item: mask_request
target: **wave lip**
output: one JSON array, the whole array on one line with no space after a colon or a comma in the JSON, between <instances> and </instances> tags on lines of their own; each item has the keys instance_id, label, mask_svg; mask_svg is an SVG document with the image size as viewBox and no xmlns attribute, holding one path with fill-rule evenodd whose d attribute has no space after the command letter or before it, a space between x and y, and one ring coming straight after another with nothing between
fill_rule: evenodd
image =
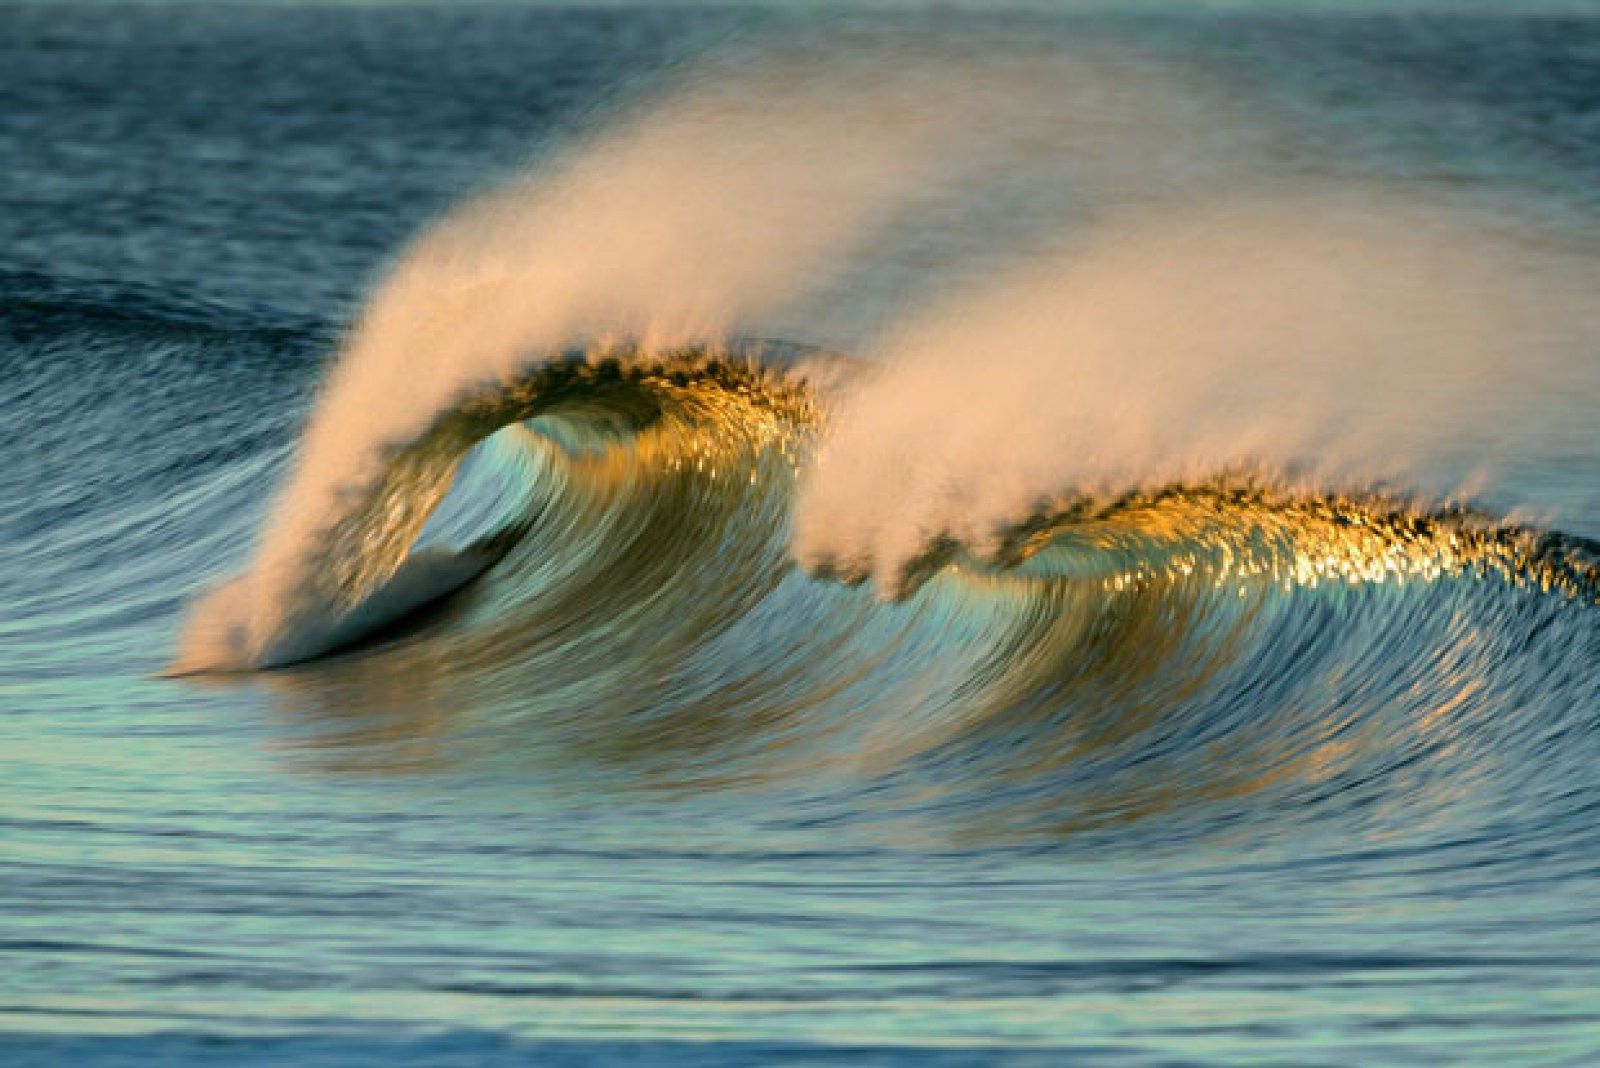
<instances>
[{"instance_id":1,"label":"wave lip","mask_svg":"<svg viewBox=\"0 0 1600 1068\"><path fill-rule=\"evenodd\" d=\"M832 382L848 372L847 360L812 347L757 340L734 340L723 345L653 352L627 342L572 348L538 362L510 384L473 390L436 416L430 427L411 442L387 449L382 469L365 484L342 493L341 509L291 561L296 573L289 582L279 573L276 585L289 590L286 602L275 606L268 629L259 626L263 576L258 568L213 589L192 611L173 674L277 667L317 657L356 641L465 586L495 564L566 488L573 459L597 454L622 464L628 451L687 452L671 462L704 467L715 450L759 440L798 460L800 438L817 418L818 394L806 384Z\"/></svg>"},{"instance_id":2,"label":"wave lip","mask_svg":"<svg viewBox=\"0 0 1600 1068\"><path fill-rule=\"evenodd\" d=\"M1133 491L1111 497L1069 496L1002 525L974 546L943 532L930 537L900 565L881 592L891 599L905 601L939 573L955 569L1030 580L1062 579L1119 588L1160 575L1183 578L1202 573L1219 582L1256 579L1289 589L1338 582L1348 584L1429 581L1469 574L1586 602L1600 600L1600 546L1587 540L1499 519L1490 512L1460 504L1432 505L1377 491L1365 493L1296 490L1237 473L1199 483ZM873 580L876 563L864 557L845 562L825 553L813 553L807 562L812 573L858 585Z\"/></svg>"}]
</instances>

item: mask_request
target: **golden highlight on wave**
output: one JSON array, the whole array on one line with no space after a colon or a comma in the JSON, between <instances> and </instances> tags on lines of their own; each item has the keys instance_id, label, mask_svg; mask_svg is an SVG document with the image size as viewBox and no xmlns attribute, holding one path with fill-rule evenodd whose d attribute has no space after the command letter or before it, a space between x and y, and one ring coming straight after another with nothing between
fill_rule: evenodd
<instances>
[{"instance_id":1,"label":"golden highlight on wave","mask_svg":"<svg viewBox=\"0 0 1600 1068\"><path fill-rule=\"evenodd\" d=\"M1001 553L1006 532L1029 515L1054 512L1080 501L1203 483L1233 471L1309 494L1399 486L1426 499L1445 500L1491 474L1497 446L1524 433L1557 390L1594 389L1600 364L1600 278L1591 262L1516 241L1391 196L1342 190L1315 196L1186 204L1107 221L1085 238L1039 256L987 284L909 315L866 351L880 369L846 400L797 501L795 554L810 567L868 575L891 595L912 563L935 541L956 542L983 556ZM1439 485L1439 471L1463 482Z\"/></svg>"}]
</instances>

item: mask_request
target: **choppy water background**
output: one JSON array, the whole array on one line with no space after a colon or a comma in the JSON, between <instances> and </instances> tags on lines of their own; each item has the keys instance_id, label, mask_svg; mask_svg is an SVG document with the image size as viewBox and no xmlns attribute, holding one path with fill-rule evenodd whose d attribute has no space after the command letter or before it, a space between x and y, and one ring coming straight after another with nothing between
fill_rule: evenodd
<instances>
[{"instance_id":1,"label":"choppy water background","mask_svg":"<svg viewBox=\"0 0 1600 1068\"><path fill-rule=\"evenodd\" d=\"M1592 256L1600 185L1600 20L1584 15L943 16L845 20L716 9L581 11L502 6L184 7L0 7L0 1000L0 1057L12 1062L331 1060L766 1063L841 1054L852 1062L1587 1063L1600 1055L1600 622L1592 589L1472 567L1428 582L1279 582L1314 554L1368 551L1301 516L1259 572L1145 579L1134 593L937 578L898 606L790 567L782 540L787 470L762 435L649 445L638 469L566 468L546 448L484 459L520 486L559 474L564 491L539 503L547 522L440 618L330 664L234 679L163 679L190 595L244 563L310 407L321 369L373 280L417 227L643 92L660 70L752 38L909 35L946 44L978 35L1117 50L1224 77L1236 106L1297 130L1286 168L1367 176L1504 214L1522 231ZM1509 444L1487 507L1561 530L1581 560L1600 528L1593 393L1575 385ZM690 384L684 410L767 427L722 391ZM682 461L736 456L750 480L711 491ZM796 341L848 346L847 318ZM1087 533L1073 560L1108 550Z\"/></svg>"}]
</instances>

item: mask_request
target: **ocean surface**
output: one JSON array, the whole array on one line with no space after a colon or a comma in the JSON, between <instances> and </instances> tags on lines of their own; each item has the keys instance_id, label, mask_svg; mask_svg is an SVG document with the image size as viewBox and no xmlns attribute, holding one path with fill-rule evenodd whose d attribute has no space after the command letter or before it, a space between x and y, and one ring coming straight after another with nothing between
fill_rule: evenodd
<instances>
[{"instance_id":1,"label":"ocean surface","mask_svg":"<svg viewBox=\"0 0 1600 1068\"><path fill-rule=\"evenodd\" d=\"M1519 9L1066 13L439 4L0 5L0 1060L7 1064L279 1063L1600 1064L1600 126L1600 14Z\"/></svg>"}]
</instances>

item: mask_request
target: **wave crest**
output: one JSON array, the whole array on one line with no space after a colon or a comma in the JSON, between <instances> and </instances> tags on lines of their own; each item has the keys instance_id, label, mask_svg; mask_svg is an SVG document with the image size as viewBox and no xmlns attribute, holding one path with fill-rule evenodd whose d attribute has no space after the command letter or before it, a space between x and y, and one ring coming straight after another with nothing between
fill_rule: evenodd
<instances>
[{"instance_id":1,"label":"wave crest","mask_svg":"<svg viewBox=\"0 0 1600 1068\"><path fill-rule=\"evenodd\" d=\"M301 661L346 645L467 584L498 560L566 489L576 460L593 453L637 476L649 464L732 466L771 450L796 459L818 413L812 384L832 382L848 372L844 358L805 346L749 341L718 347L649 352L631 344L572 349L541 362L509 385L476 390L446 410L416 440L386 449L378 475L344 493L338 517L301 548L294 584L277 601L270 630L249 630L253 575L242 576L212 592L195 608L173 668L177 673L268 667ZM576 542L596 537L598 532L569 531Z\"/></svg>"}]
</instances>

